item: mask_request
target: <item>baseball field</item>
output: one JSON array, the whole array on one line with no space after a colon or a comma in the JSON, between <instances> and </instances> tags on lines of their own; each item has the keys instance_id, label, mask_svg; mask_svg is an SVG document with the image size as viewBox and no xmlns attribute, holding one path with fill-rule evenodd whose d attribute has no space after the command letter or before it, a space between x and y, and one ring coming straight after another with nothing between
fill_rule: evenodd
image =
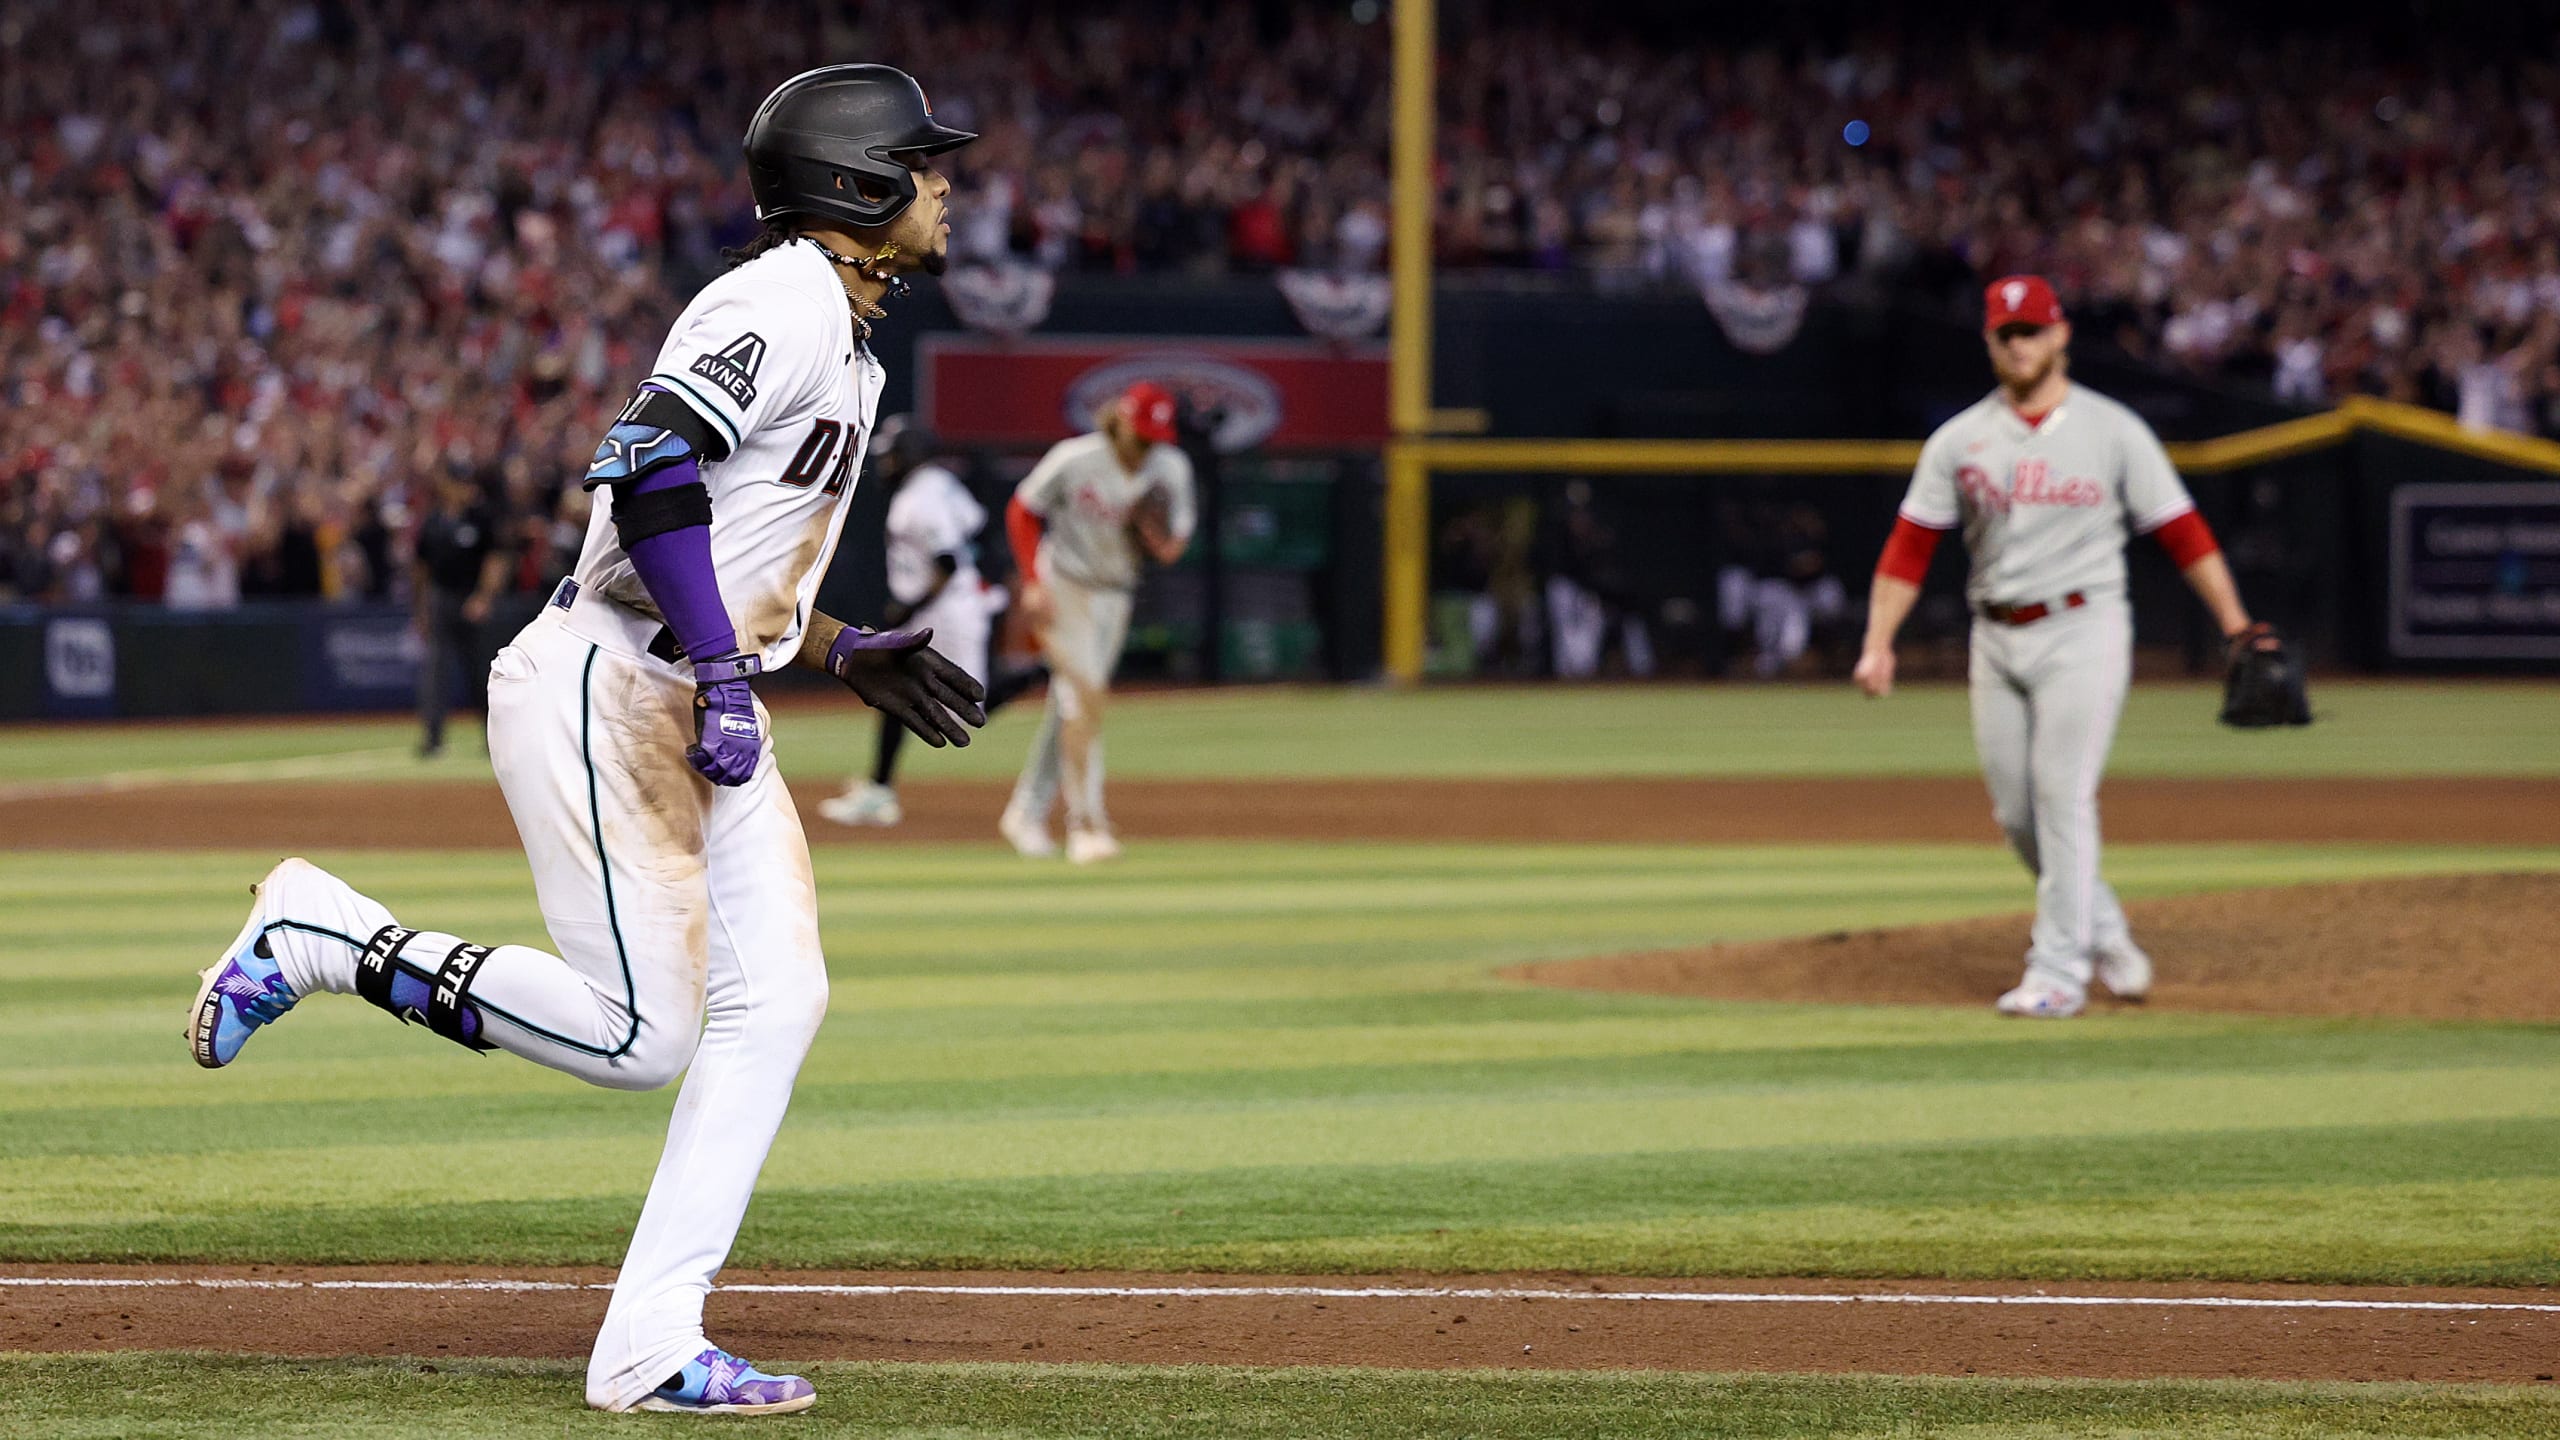
<instances>
[{"instance_id":1,"label":"baseball field","mask_svg":"<svg viewBox=\"0 0 2560 1440\"><path fill-rule=\"evenodd\" d=\"M2110 871L2162 971L2156 999L2057 1023L1998 1019L1987 1005L2023 950L2029 884L1991 829L1956 688L1924 687L1874 705L1834 688L1247 690L1130 696L1111 718L1112 799L1130 854L1092 871L1016 859L991 826L1035 717L1009 711L966 753L909 753L906 826L857 834L811 819L834 999L709 1320L732 1350L819 1380L805 1434L921 1437L2551 1435L2560 1420L2560 686L2489 683L2327 685L2309 731L2221 731L2204 687L2138 686L2105 792ZM672 1096L605 1093L505 1056L475 1057L343 998L306 1003L221 1073L187 1060L181 1011L267 865L299 852L420 922L489 942L545 943L528 876L476 744L417 762L401 720L18 728L0 735L0 1302L0 1435L586 1435L654 1424L581 1409L582 1357L655 1159ZM805 814L868 750L867 714L795 703L776 726Z\"/></svg>"}]
</instances>

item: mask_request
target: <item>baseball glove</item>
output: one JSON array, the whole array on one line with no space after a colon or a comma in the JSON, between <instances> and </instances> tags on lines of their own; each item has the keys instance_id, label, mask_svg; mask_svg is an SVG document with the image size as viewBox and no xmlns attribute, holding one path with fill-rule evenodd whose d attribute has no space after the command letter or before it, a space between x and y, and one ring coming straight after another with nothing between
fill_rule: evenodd
<instances>
[{"instance_id":1,"label":"baseball glove","mask_svg":"<svg viewBox=\"0 0 2560 1440\"><path fill-rule=\"evenodd\" d=\"M2312 724L2303 668L2270 624L2256 622L2230 641L2220 722L2240 729Z\"/></svg>"}]
</instances>

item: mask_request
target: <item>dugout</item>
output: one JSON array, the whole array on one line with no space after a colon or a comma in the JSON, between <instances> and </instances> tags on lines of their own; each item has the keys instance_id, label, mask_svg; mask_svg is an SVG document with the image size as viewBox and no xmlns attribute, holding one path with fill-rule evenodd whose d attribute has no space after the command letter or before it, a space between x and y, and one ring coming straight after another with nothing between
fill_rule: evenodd
<instances>
[{"instance_id":1,"label":"dugout","mask_svg":"<svg viewBox=\"0 0 2560 1440\"><path fill-rule=\"evenodd\" d=\"M1390 449L1390 575L1386 646L1391 672L1412 677L1542 673L1535 664L1466 664L1452 657L1469 609L1480 619L1488 592L1512 607L1528 605L1517 571L1554 576L1577 510L1609 537L1609 568L1582 576L1611 612L1647 622L1658 674L1729 675L1750 627L1733 613L1735 571L1771 583L1811 556L1846 608L1837 625L1854 646L1868 576L1917 456L1918 441L1760 441L1428 439ZM2560 443L2466 429L2434 411L2358 398L2337 410L2170 448L2256 613L2295 636L2316 666L2366 671L2545 673L2560 669ZM2163 555L2139 541L2127 553L2140 647L2196 672L2218 664L2218 639ZM1962 642L1961 547L1941 547L1908 635L1923 654ZM1497 528L1508 551L1491 567L1466 544ZM1631 667L1621 636L1610 634L1604 674Z\"/></svg>"}]
</instances>

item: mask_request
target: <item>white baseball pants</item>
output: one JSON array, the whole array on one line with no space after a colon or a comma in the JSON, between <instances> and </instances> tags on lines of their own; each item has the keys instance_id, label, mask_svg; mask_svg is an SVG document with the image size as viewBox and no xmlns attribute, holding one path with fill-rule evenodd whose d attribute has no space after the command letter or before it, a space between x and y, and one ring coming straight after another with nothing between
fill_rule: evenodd
<instances>
[{"instance_id":1,"label":"white baseball pants","mask_svg":"<svg viewBox=\"0 0 2560 1440\"><path fill-rule=\"evenodd\" d=\"M972 570L956 578L909 619L908 626L928 626L934 631L930 647L984 685L990 680L990 650L993 622L983 584Z\"/></svg>"},{"instance_id":2,"label":"white baseball pants","mask_svg":"<svg viewBox=\"0 0 2560 1440\"><path fill-rule=\"evenodd\" d=\"M650 1090L685 1075L667 1140L589 1363L587 1402L620 1411L638 1402L703 1349L702 1304L728 1253L828 1001L807 843L770 749L746 786L714 788L683 760L692 738L692 682L672 665L602 647L574 631L564 613L547 608L492 665L490 756L532 868L539 903L559 954L506 945L490 954L470 989L488 1040L521 1057L611 1088ZM286 947L286 978L299 990L354 991L354 956L346 945L299 943ZM386 908L346 890L330 923L362 938L392 921ZM441 954L455 939L426 933L404 954Z\"/></svg>"}]
</instances>

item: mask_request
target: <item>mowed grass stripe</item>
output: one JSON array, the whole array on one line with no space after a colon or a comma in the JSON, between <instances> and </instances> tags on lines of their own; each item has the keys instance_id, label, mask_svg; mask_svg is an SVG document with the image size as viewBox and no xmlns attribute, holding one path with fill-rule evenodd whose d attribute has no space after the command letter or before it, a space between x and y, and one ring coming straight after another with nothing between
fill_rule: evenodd
<instances>
[{"instance_id":1,"label":"mowed grass stripe","mask_svg":"<svg viewBox=\"0 0 2560 1440\"><path fill-rule=\"evenodd\" d=\"M1388 689L1250 687L1219 691L1127 694L1114 700L1112 775L1126 779L1493 778L1600 776L1972 775L1976 767L1961 684L1907 685L1887 704L1865 704L1847 684ZM2560 717L2560 688L2547 683L2428 680L2331 683L2315 687L2320 724L2276 734L2235 734L2211 723L2220 695L2211 682L2141 683L2130 693L2111 770L2118 776L2560 775L2560 753L2548 741ZM409 744L414 727L400 719L280 724L265 720L148 727L13 727L0 751L0 781L59 780L134 770L141 754L153 769L382 750ZM788 704L776 722L777 753L788 775L817 783L868 764L876 724L857 705ZM1036 710L1015 706L968 749L918 757L911 776L1006 780L1018 766L1037 723ZM487 782L487 765L466 733L437 763L386 757L366 773L387 780Z\"/></svg>"},{"instance_id":2,"label":"mowed grass stripe","mask_svg":"<svg viewBox=\"0 0 2560 1440\"><path fill-rule=\"evenodd\" d=\"M2560 1124L2540 1120L1850 1147L1822 1146L1425 1165L1314 1166L801 1188L768 1185L758 1196L735 1263L786 1267L1167 1269L1270 1272L1546 1269L1665 1275L1821 1273L1882 1276L2288 1279L2345 1283L2548 1284L2560 1278L2546 1219L2560 1199ZM0 1226L0 1245L24 1259L274 1259L274 1236L295 1236L298 1258L345 1263L443 1260L464 1249L476 1263L612 1263L638 1207L637 1194L537 1200L447 1199L403 1206L272 1204L251 1228L206 1214Z\"/></svg>"},{"instance_id":3,"label":"mowed grass stripe","mask_svg":"<svg viewBox=\"0 0 2560 1440\"><path fill-rule=\"evenodd\" d=\"M1257 969L1294 963L1353 966L1459 956L1484 965L1647 945L1905 923L2027 908L2032 889L2005 851L1989 846L1709 847L1668 853L1644 847L1590 847L1584 867L1557 873L1547 852L1488 846L1426 847L1443 863L1432 875L1377 881L1368 862L1394 846L1295 846L1332 857L1323 869L1275 879L1262 876L1271 847L1167 847L1187 863L1161 871L1143 854L1108 886L967 849L900 852L878 861L840 850L821 851L818 864L832 973L850 985L894 976L1164 969ZM160 993L193 993L183 980L235 931L249 904L241 875L263 874L264 858L232 858L219 883L188 869L104 903L53 895L43 874L0 858L0 998L100 1001L107 980L157 980ZM2126 896L2416 873L2560 868L2560 849L2346 846L2317 848L2128 846L2109 851L2109 873ZM340 871L412 922L445 927L486 942L547 946L520 859L489 854L419 857L366 854L335 860ZM1218 904L1199 904L1196 848L1219 854ZM0 1036L42 1040L24 1005L0 1005ZM23 1045L0 1050L0 1067L28 1058Z\"/></svg>"},{"instance_id":4,"label":"mowed grass stripe","mask_svg":"<svg viewBox=\"0 0 2560 1440\"><path fill-rule=\"evenodd\" d=\"M838 999L768 1177L783 1210L802 1203L841 1261L1003 1256L1030 1265L1132 1258L1112 1205L1156 1197L1135 1219L1190 1209L1184 1195L1285 1193L1299 1209L1174 1248L1259 1265L1385 1248L1417 1265L1506 1251L1520 1264L1665 1254L1806 1255L1833 1269L1917 1256L1981 1266L2004 1234L2048 1265L2078 1264L2090 1225L2078 1189L2031 1201L1995 1188L1948 1200L1910 1157L1940 1145L2086 1182L2089 1145L2230 1146L2271 1157L2251 1183L2319 1196L2338 1263L2379 1268L2391 1254L2351 1241L2360 1205L2393 1236L2432 1204L2443 1241L2411 1252L2436 1268L2539 1275L2511 1225L2460 1224L2463 1171L2428 1172L2405 1194L2291 1136L2361 1133L2387 1121L2410 1146L2465 1127L2534 1134L2560 1117L2560 1044L2522 1027L2387 1026L2127 1013L2038 1027L1964 1010L1721 1004L1514 987L1489 974L1502 961L2023 906L2025 878L1993 847L1672 848L1166 846L1099 878L1028 866L975 848L821 856ZM88 908L85 944L66 948L42 880L68 860L1 866L0 1254L198 1254L270 1259L501 1257L434 1221L455 1211L533 1226L522 1245L612 1260L653 1162L669 1096L606 1096L507 1057L473 1059L339 996L313 1001L226 1073L195 1071L174 1035L195 964L236 926L252 857L86 857L73 866L114 899ZM2560 864L2560 851L2205 848L2119 850L2114 871L2130 894L2280 879ZM346 867L404 913L491 939L540 938L514 857L371 855ZM2290 1267L2307 1254L2248 1206L2206 1207L2188 1239L2165 1219L2219 1192L2192 1168L2157 1162L2143 1242L2101 1256L2103 1264L2175 1274L2191 1252ZM1875 1171L1880 1192L1741 1208L1837 1211L1810 1231L1776 1225L1740 1250L1704 1176L1782 1151ZM1437 1186L1505 1194L1489 1177L1517 1170L1560 1176L1553 1204L1420 1229L1370 1216L1430 1214ZM1604 1215L1573 1187L1622 1160L1667 1155L1645 1208ZM1084 900L1078 921L971 909L1029 886ZM1334 1184L1293 1191L1272 1177L1304 1173ZM918 1196L914 1211L876 1208L882 1195Z\"/></svg>"},{"instance_id":5,"label":"mowed grass stripe","mask_svg":"<svg viewBox=\"0 0 2560 1440\"><path fill-rule=\"evenodd\" d=\"M2524 1438L2560 1429L2560 1398L2547 1387L2295 1384L2225 1381L2072 1382L1945 1378L1573 1372L1424 1371L1072 1365L963 1365L902 1362L813 1366L821 1403L788 1423L792 1435L880 1440L1440 1440L1453 1435L1503 1440L1606 1435L1617 1439L1910 1440L1913 1436L2008 1440L2134 1434L2172 1439L2334 1440L2345 1436ZM583 1410L582 1369L573 1363L488 1360L294 1360L148 1352L144 1354L0 1357L0 1429L72 1440L203 1434L414 1440L452 1435L458 1423L486 1440L628 1435L649 1420Z\"/></svg>"},{"instance_id":6,"label":"mowed grass stripe","mask_svg":"<svg viewBox=\"0 0 2560 1440\"><path fill-rule=\"evenodd\" d=\"M1164 1071L1003 1079L881 1080L847 1084L803 1084L795 1098L808 1111L855 1121L1187 1113L1451 1098L1524 1100L1747 1093L1854 1082L1870 1085L2133 1080L2164 1074L2322 1073L2495 1061L2548 1067L2560 1062L2560 1040L2541 1030L2482 1031L2457 1055L2431 1030L2302 1034L2257 1029L2181 1042L2148 1036L2062 1047L2006 1043L1804 1048L1223 1071ZM238 1100L231 1103L67 1106L55 1111L0 1111L0 1152L19 1158L64 1155L205 1155L267 1148L288 1135L305 1148L372 1143L385 1132L434 1135L460 1125L479 1137L521 1139L660 1133L665 1107L586 1087L563 1092L547 1086L542 1091L422 1096L391 1090L361 1097Z\"/></svg>"},{"instance_id":7,"label":"mowed grass stripe","mask_svg":"<svg viewBox=\"0 0 2560 1440\"><path fill-rule=\"evenodd\" d=\"M2261 1034L2305 1022L2177 1014L2097 1016L2073 1030L2021 1026L1979 1010L1701 1004L1639 997L1622 1001L1640 1013L1579 1017L1562 1011L1541 1020L1193 1029L1013 1036L952 1034L923 1040L895 1026L856 1037L851 1026L833 1022L801 1073L801 1095L815 1095L822 1087L1091 1079L1107 1083L1132 1075L1161 1074L1213 1085L1219 1075L1398 1064L1471 1066L1502 1061L1584 1059L1600 1062L1658 1055L1789 1050L1817 1065L1828 1051L1873 1046L1909 1048L1982 1043L2058 1051L2104 1033L2154 1040L2185 1035ZM381 1021L342 1005L335 1014L297 1015L294 1050L269 1039L255 1066L216 1075L168 1067L157 1035L119 1040L120 1056L90 1056L92 1063L0 1074L0 1114L90 1107L199 1106L283 1096L325 1096L350 1103L407 1098L584 1093L591 1087L536 1066L461 1063L432 1038L413 1032L398 1038L399 1054L384 1054ZM2467 1048L2439 1035L2434 1047L2453 1064L2475 1063Z\"/></svg>"},{"instance_id":8,"label":"mowed grass stripe","mask_svg":"<svg viewBox=\"0 0 2560 1440\"><path fill-rule=\"evenodd\" d=\"M889 1078L800 1085L795 1102L810 1113L875 1119L1127 1114L1465 1097L1529 1099L1748 1092L1850 1083L1872 1085L2132 1080L2161 1075L2300 1074L2487 1064L2560 1066L2560 1035L2539 1028L2475 1029L2457 1052L2440 1028L2287 1030L2258 1024L2230 1033L2179 1038L2145 1031L2067 1045L2001 1039L1970 1043L1810 1046L1249 1069L1152 1070L1008 1077ZM0 1153L29 1158L42 1155L205 1154L265 1147L288 1135L306 1147L372 1142L385 1132L433 1136L461 1124L480 1137L536 1138L601 1132L655 1134L663 1127L663 1108L590 1087L419 1096L394 1085L351 1096L326 1085L302 1085L285 1093L331 1098L227 1098L206 1103L86 1104L50 1111L0 1110Z\"/></svg>"},{"instance_id":9,"label":"mowed grass stripe","mask_svg":"<svg viewBox=\"0 0 2560 1440\"><path fill-rule=\"evenodd\" d=\"M1113 1174L1255 1166L1421 1164L1800 1145L2013 1139L2043 1136L2223 1132L2251 1128L2243 1116L2284 1116L2287 1127L2560 1118L2560 1068L2476 1067L2299 1075L2207 1075L2010 1084L1800 1086L1747 1093L1526 1100L1347 1100L1318 1107L1242 1104L1181 1110L914 1121L834 1113L801 1119L765 1166L765 1182L776 1186ZM39 1223L276 1204L323 1192L352 1203L415 1205L464 1191L493 1198L552 1199L591 1193L607 1173L644 1181L657 1141L647 1134L533 1139L407 1139L360 1144L269 1147L202 1156L179 1168L154 1155L64 1156L0 1171L0 1216Z\"/></svg>"}]
</instances>

